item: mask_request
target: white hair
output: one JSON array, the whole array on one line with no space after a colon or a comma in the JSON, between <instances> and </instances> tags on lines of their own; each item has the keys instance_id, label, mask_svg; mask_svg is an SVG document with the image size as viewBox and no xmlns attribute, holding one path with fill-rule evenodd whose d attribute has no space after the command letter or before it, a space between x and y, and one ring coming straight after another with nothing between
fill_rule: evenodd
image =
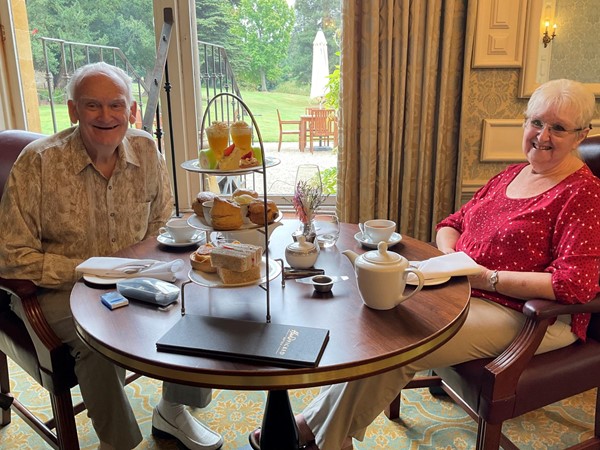
<instances>
[{"instance_id":1,"label":"white hair","mask_svg":"<svg viewBox=\"0 0 600 450\"><path fill-rule=\"evenodd\" d=\"M583 84L576 81L565 79L556 79L544 83L537 88L533 93L528 103L525 115L528 118L539 115L553 106L558 111L565 109L569 109L570 115L578 128L588 128L595 111L595 98L593 93Z\"/></svg>"},{"instance_id":2,"label":"white hair","mask_svg":"<svg viewBox=\"0 0 600 450\"><path fill-rule=\"evenodd\" d=\"M103 62L97 62L82 66L75 71L69 81L66 87L69 100L76 100L75 97L77 88L83 79L88 76L100 73L106 74L108 76L122 81L126 88L126 96L130 106L134 101L131 84L131 78L123 69Z\"/></svg>"}]
</instances>

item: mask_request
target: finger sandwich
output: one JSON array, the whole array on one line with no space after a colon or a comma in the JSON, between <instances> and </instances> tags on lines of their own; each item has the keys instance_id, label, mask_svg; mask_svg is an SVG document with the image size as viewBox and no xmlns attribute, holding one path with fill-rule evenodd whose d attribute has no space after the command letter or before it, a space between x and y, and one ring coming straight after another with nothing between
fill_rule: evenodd
<instances>
[{"instance_id":1,"label":"finger sandwich","mask_svg":"<svg viewBox=\"0 0 600 450\"><path fill-rule=\"evenodd\" d=\"M216 268L219 276L224 284L238 284L253 281L260 278L260 263L262 259L262 247L246 244L237 244L229 243L220 245L211 252L211 265Z\"/></svg>"}]
</instances>

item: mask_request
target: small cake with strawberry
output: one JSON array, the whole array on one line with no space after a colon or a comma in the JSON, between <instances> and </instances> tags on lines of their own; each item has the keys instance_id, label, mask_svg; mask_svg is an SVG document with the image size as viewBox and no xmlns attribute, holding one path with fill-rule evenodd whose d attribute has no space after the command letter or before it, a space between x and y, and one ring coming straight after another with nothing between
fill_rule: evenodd
<instances>
[{"instance_id":1,"label":"small cake with strawberry","mask_svg":"<svg viewBox=\"0 0 600 450\"><path fill-rule=\"evenodd\" d=\"M224 152L224 156L218 161L217 166L219 170L227 171L228 170L236 170L240 168L240 162L242 155L242 150L234 144L232 144L226 148Z\"/></svg>"},{"instance_id":2,"label":"small cake with strawberry","mask_svg":"<svg viewBox=\"0 0 600 450\"><path fill-rule=\"evenodd\" d=\"M251 150L241 156L241 158L239 162L239 167L242 168L254 167L259 165L260 164L259 160L255 157L254 152Z\"/></svg>"}]
</instances>

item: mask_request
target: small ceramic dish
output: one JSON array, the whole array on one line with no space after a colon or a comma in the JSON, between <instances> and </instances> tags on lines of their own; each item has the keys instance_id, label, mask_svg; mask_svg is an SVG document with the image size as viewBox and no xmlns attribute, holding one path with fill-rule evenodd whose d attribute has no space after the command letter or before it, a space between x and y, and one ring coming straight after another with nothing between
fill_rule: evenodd
<instances>
[{"instance_id":1,"label":"small ceramic dish","mask_svg":"<svg viewBox=\"0 0 600 450\"><path fill-rule=\"evenodd\" d=\"M324 275L316 275L311 278L314 288L317 292L326 293L331 291L333 284L333 280L331 277Z\"/></svg>"},{"instance_id":2,"label":"small ceramic dish","mask_svg":"<svg viewBox=\"0 0 600 450\"><path fill-rule=\"evenodd\" d=\"M319 292L328 292L332 289L332 285L335 283L348 280L350 278L344 275L342 276L331 275L331 276L320 274L302 278L296 278L295 281L299 283L305 284L312 285L315 290Z\"/></svg>"}]
</instances>

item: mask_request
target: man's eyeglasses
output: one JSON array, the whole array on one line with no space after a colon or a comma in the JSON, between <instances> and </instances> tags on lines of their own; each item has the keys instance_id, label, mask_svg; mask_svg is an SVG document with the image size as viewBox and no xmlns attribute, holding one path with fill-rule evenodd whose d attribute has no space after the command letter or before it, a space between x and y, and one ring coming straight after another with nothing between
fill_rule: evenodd
<instances>
[{"instance_id":1,"label":"man's eyeglasses","mask_svg":"<svg viewBox=\"0 0 600 450\"><path fill-rule=\"evenodd\" d=\"M565 129L562 125L556 124L550 124L546 123L539 119L527 119L526 124L540 132L546 127L551 135L558 137L563 137L568 134L578 132L583 130L587 128L592 129L591 123L588 127L575 129Z\"/></svg>"}]
</instances>

